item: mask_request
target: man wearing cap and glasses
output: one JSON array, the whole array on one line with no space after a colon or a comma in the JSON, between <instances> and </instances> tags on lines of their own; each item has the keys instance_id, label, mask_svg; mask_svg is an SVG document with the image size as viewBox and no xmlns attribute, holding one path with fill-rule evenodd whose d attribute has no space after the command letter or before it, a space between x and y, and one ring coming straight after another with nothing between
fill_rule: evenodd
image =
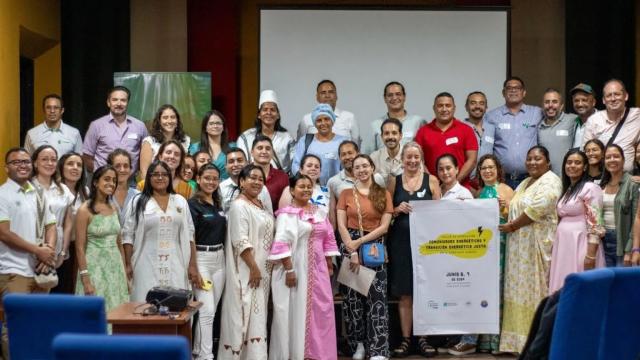
<instances>
[{"instance_id":1,"label":"man wearing cap and glasses","mask_svg":"<svg viewBox=\"0 0 640 360\"><path fill-rule=\"evenodd\" d=\"M343 141L348 140L346 137L334 133L333 128L336 118L331 106L327 104L319 104L313 109L312 116L317 132L314 134L308 134L298 140L296 147L294 159L292 166L292 174L296 174L300 169L302 158L307 154L312 154L318 156L321 162L321 172L319 180L321 186L325 186L330 178L340 172L341 165L338 148Z\"/></svg>"},{"instance_id":2,"label":"man wearing cap and glasses","mask_svg":"<svg viewBox=\"0 0 640 360\"><path fill-rule=\"evenodd\" d=\"M581 148L584 133L584 129L588 118L596 112L595 104L596 105L595 93L590 85L584 83L580 83L574 87L569 91L572 98L573 108L576 112L578 116L576 119L576 126L573 147L576 148Z\"/></svg>"},{"instance_id":3,"label":"man wearing cap and glasses","mask_svg":"<svg viewBox=\"0 0 640 360\"><path fill-rule=\"evenodd\" d=\"M528 176L525 165L526 155L529 149L537 144L538 140L537 136L538 126L544 115L540 107L524 104L526 93L524 81L518 77L513 76L504 81L502 94L505 100L505 104L488 112L485 116L483 136L479 156L493 153L500 160L505 172L506 182L510 187L514 188Z\"/></svg>"},{"instance_id":4,"label":"man wearing cap and glasses","mask_svg":"<svg viewBox=\"0 0 640 360\"><path fill-rule=\"evenodd\" d=\"M635 146L640 140L640 108L626 108L626 102L628 99L628 94L623 82L617 79L611 79L604 84L603 91L603 103L607 109L595 112L588 120L585 127L582 145L595 137L607 145L612 144L617 144L623 149L625 158L624 171L632 171L635 155Z\"/></svg>"}]
</instances>

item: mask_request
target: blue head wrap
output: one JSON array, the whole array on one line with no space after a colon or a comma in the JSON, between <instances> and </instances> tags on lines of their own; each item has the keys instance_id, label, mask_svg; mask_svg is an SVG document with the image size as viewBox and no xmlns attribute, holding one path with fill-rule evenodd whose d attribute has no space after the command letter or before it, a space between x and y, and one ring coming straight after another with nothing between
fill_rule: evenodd
<instances>
[{"instance_id":1,"label":"blue head wrap","mask_svg":"<svg viewBox=\"0 0 640 360\"><path fill-rule=\"evenodd\" d=\"M331 106L327 104L318 104L313 110L311 115L313 123L315 123L316 119L321 115L325 115L331 118L332 122L335 122L336 117L333 111Z\"/></svg>"}]
</instances>

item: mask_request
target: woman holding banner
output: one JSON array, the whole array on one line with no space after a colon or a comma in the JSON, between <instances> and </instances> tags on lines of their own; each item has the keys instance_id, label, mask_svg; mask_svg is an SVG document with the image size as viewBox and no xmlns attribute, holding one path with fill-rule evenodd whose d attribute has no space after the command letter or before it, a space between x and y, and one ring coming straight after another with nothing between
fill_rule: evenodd
<instances>
[{"instance_id":1,"label":"woman holding banner","mask_svg":"<svg viewBox=\"0 0 640 360\"><path fill-rule=\"evenodd\" d=\"M402 339L401 343L393 352L393 357L405 357L409 355L411 344L411 334L413 318L413 268L409 232L410 232L409 215L412 209L408 201L419 200L436 200L440 198L440 189L437 178L424 172L424 158L421 146L412 141L404 145L401 155L403 174L390 178L387 190L391 193L394 208L393 213L394 221L390 228L388 237L389 261L388 269L389 275L390 293L399 298L398 308ZM428 357L430 351L435 356L435 349L422 340L419 343L419 351Z\"/></svg>"},{"instance_id":2,"label":"woman holding banner","mask_svg":"<svg viewBox=\"0 0 640 360\"><path fill-rule=\"evenodd\" d=\"M562 192L562 185L560 179L550 169L549 151L544 146L534 146L527 152L526 165L529 176L518 186L510 203L508 222L499 226L500 231L508 233L503 301L503 318L500 343L500 351L507 352L520 353L526 341L535 310L538 304L548 293L548 278L551 256L551 248L557 225L556 204Z\"/></svg>"},{"instance_id":3,"label":"woman holding banner","mask_svg":"<svg viewBox=\"0 0 640 360\"><path fill-rule=\"evenodd\" d=\"M353 170L356 180L353 188L344 190L340 195L337 207L337 222L342 241L341 251L345 258L343 262L349 262L350 271L358 272L360 266L365 264L359 256L372 258L381 253L373 250L384 246L384 236L387 232L393 214L393 205L390 193L373 181L375 166L369 155L360 154L353 159ZM386 264L382 263L378 266L367 266L376 273L366 298L355 290L344 286L340 287L344 297L343 307L343 318L346 324L348 342L353 354L353 359L364 359L367 352L371 360L383 360L389 357L388 339L387 276ZM366 254L364 248L369 248ZM362 246L363 251L359 251Z\"/></svg>"}]
</instances>

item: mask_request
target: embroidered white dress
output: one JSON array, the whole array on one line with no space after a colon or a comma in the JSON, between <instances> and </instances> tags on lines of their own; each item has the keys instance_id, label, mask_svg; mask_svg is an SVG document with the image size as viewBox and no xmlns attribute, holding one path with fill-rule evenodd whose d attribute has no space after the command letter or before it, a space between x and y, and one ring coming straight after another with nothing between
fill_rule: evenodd
<instances>
[{"instance_id":1,"label":"embroidered white dress","mask_svg":"<svg viewBox=\"0 0 640 360\"><path fill-rule=\"evenodd\" d=\"M189 289L188 268L191 252L190 245L194 235L194 228L187 201L180 194L170 194L167 208L164 212L154 199L150 198L145 207L143 214L141 214L137 224L135 218L135 208L141 196L136 195L127 210L123 232L123 244L133 244L133 253L131 261L133 272L133 279L131 301L145 301L147 292L154 286L169 286L184 289Z\"/></svg>"},{"instance_id":2,"label":"embroidered white dress","mask_svg":"<svg viewBox=\"0 0 640 360\"><path fill-rule=\"evenodd\" d=\"M268 352L266 339L267 333L267 309L270 291L270 285L272 265L268 259L274 235L274 219L272 214L254 205L243 199L237 199L232 202L228 214L228 234L225 245L226 273L225 289L222 302L221 325L221 331L218 352L218 359L251 360L267 360ZM260 284L257 288L250 288L248 284L250 270L240 255L247 249L251 250L262 277Z\"/></svg>"}]
</instances>

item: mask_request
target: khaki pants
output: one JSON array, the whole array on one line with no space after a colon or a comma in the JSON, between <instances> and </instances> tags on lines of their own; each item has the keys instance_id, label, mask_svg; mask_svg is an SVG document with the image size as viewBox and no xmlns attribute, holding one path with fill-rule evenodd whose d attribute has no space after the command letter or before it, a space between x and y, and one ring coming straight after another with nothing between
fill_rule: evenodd
<instances>
[{"instance_id":1,"label":"khaki pants","mask_svg":"<svg viewBox=\"0 0 640 360\"><path fill-rule=\"evenodd\" d=\"M49 289L43 289L37 286L33 277L26 277L15 274L0 274L0 309L3 310L2 300L5 294L14 293L47 293ZM5 360L9 360L8 341L8 336L7 329L3 320L1 338L2 350L2 354Z\"/></svg>"}]
</instances>

